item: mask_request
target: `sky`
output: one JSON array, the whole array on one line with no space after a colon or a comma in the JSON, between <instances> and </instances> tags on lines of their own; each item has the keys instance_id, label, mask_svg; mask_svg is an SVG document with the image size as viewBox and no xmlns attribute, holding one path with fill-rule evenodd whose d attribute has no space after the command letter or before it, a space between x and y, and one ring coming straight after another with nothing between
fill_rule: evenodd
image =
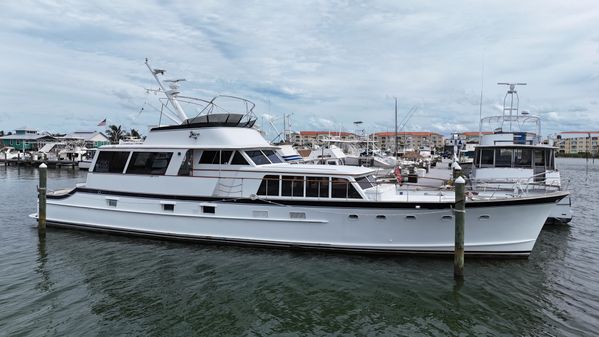
<instances>
[{"instance_id":1,"label":"sky","mask_svg":"<svg viewBox=\"0 0 599 337\"><path fill-rule=\"evenodd\" d=\"M181 88L182 94L208 99L217 94L240 96L255 102L259 122L267 129L270 121L281 130L283 114L290 114L292 130L355 130L354 121L364 121L359 128L369 132L394 130L394 97L398 102L399 121L413 111L403 131L429 131L443 133L478 130L482 91L482 116L501 114L506 87L497 86L496 82L527 82L519 89L521 110L541 117L544 136L570 130L599 130L599 1L589 1L298 1L95 1L0 1L0 66L2 70L0 85L0 130L10 131L23 126L54 132L104 129L96 125L102 120L146 133L149 126L158 124L160 103L157 96L144 90L158 88L143 61L148 58L153 68L167 69L166 78L186 78Z\"/></svg>"}]
</instances>

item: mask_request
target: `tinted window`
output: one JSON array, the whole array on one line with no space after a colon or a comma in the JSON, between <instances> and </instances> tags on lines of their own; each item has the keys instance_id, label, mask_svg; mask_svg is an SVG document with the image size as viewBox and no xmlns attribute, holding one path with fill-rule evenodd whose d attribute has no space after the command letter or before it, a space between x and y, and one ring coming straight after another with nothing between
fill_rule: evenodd
<instances>
[{"instance_id":1,"label":"tinted window","mask_svg":"<svg viewBox=\"0 0 599 337\"><path fill-rule=\"evenodd\" d=\"M219 160L219 152L221 151L203 151L202 155L199 162L201 164L217 164Z\"/></svg>"},{"instance_id":2,"label":"tinted window","mask_svg":"<svg viewBox=\"0 0 599 337\"><path fill-rule=\"evenodd\" d=\"M306 197L315 197L328 198L329 194L329 177L306 177Z\"/></svg>"},{"instance_id":3,"label":"tinted window","mask_svg":"<svg viewBox=\"0 0 599 337\"><path fill-rule=\"evenodd\" d=\"M229 161L233 152L234 151L221 151L220 159L220 163L223 164L228 164Z\"/></svg>"},{"instance_id":4,"label":"tinted window","mask_svg":"<svg viewBox=\"0 0 599 337\"><path fill-rule=\"evenodd\" d=\"M262 180L262 181L257 193L258 195L277 196L279 195L279 176L275 175L266 175Z\"/></svg>"},{"instance_id":5,"label":"tinted window","mask_svg":"<svg viewBox=\"0 0 599 337\"><path fill-rule=\"evenodd\" d=\"M540 150L534 150L534 160L535 166L544 166L545 164L545 159L544 154L542 149L538 149Z\"/></svg>"},{"instance_id":6,"label":"tinted window","mask_svg":"<svg viewBox=\"0 0 599 337\"><path fill-rule=\"evenodd\" d=\"M258 165L270 164L270 162L266 156L259 150L255 150L253 151L246 151L246 153L255 164Z\"/></svg>"},{"instance_id":7,"label":"tinted window","mask_svg":"<svg viewBox=\"0 0 599 337\"><path fill-rule=\"evenodd\" d=\"M126 173L129 174L141 174L160 175L164 175L167 169L169 163L172 156L172 152L134 152L129 163Z\"/></svg>"},{"instance_id":8,"label":"tinted window","mask_svg":"<svg viewBox=\"0 0 599 337\"><path fill-rule=\"evenodd\" d=\"M498 167L511 167L512 153L512 149L496 149L495 154L495 166Z\"/></svg>"},{"instance_id":9,"label":"tinted window","mask_svg":"<svg viewBox=\"0 0 599 337\"><path fill-rule=\"evenodd\" d=\"M282 176L281 196L295 196L304 197L304 176Z\"/></svg>"},{"instance_id":10,"label":"tinted window","mask_svg":"<svg viewBox=\"0 0 599 337\"><path fill-rule=\"evenodd\" d=\"M262 152L267 156L271 163L281 163L282 161L273 150L263 150Z\"/></svg>"},{"instance_id":11,"label":"tinted window","mask_svg":"<svg viewBox=\"0 0 599 337\"><path fill-rule=\"evenodd\" d=\"M113 151L100 151L93 172L110 173L122 173L129 155L129 152Z\"/></svg>"},{"instance_id":12,"label":"tinted window","mask_svg":"<svg viewBox=\"0 0 599 337\"><path fill-rule=\"evenodd\" d=\"M180 176L190 176L192 171L192 166L193 162L192 155L193 150L190 150L186 151L185 157L181 164L178 174Z\"/></svg>"},{"instance_id":13,"label":"tinted window","mask_svg":"<svg viewBox=\"0 0 599 337\"><path fill-rule=\"evenodd\" d=\"M481 162L481 167L488 166L492 166L494 162L494 149L482 149L481 152L481 157L480 164Z\"/></svg>"},{"instance_id":14,"label":"tinted window","mask_svg":"<svg viewBox=\"0 0 599 337\"><path fill-rule=\"evenodd\" d=\"M364 189L370 188L374 186L374 184L367 178L369 177L359 177L361 178L357 178L356 181L361 188Z\"/></svg>"},{"instance_id":15,"label":"tinted window","mask_svg":"<svg viewBox=\"0 0 599 337\"><path fill-rule=\"evenodd\" d=\"M351 183L347 179L337 178L332 178L332 198L361 198L360 194L357 191Z\"/></svg>"},{"instance_id":16,"label":"tinted window","mask_svg":"<svg viewBox=\"0 0 599 337\"><path fill-rule=\"evenodd\" d=\"M333 178L331 184L331 192L333 198L346 198L347 194L347 189L348 181L345 179L337 178Z\"/></svg>"},{"instance_id":17,"label":"tinted window","mask_svg":"<svg viewBox=\"0 0 599 337\"><path fill-rule=\"evenodd\" d=\"M231 162L231 165L249 165L247 161L239 151L235 151L233 158Z\"/></svg>"},{"instance_id":18,"label":"tinted window","mask_svg":"<svg viewBox=\"0 0 599 337\"><path fill-rule=\"evenodd\" d=\"M531 149L514 149L514 166L517 167L523 167L530 168L532 163L532 153Z\"/></svg>"}]
</instances>

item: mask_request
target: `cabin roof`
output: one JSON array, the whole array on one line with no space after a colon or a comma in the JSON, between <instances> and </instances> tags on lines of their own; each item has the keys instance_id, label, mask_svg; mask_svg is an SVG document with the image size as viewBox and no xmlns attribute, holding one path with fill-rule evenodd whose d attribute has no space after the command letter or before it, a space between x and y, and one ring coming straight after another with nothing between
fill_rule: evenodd
<instances>
[{"instance_id":1,"label":"cabin roof","mask_svg":"<svg viewBox=\"0 0 599 337\"><path fill-rule=\"evenodd\" d=\"M476 145L476 148L526 148L539 149L539 148L546 149L544 148L556 149L557 147L549 145L543 144L538 144L534 145L528 144L494 144L492 145Z\"/></svg>"}]
</instances>

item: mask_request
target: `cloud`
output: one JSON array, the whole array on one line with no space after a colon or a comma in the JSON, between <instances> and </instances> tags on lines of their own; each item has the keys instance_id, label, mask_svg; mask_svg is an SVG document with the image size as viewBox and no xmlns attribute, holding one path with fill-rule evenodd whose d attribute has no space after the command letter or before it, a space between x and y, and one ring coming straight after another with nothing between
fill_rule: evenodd
<instances>
[{"instance_id":1,"label":"cloud","mask_svg":"<svg viewBox=\"0 0 599 337\"><path fill-rule=\"evenodd\" d=\"M0 114L1 129L7 130L36 121L38 128L65 132L80 128L92 128L105 116L113 123L148 125L157 123L158 113L145 104L149 100L156 104L154 95L146 95L144 89L157 87L142 61L149 56L153 67L168 69L167 78L186 78L182 93L206 98L223 93L246 97L257 103L256 113L276 116L293 112L293 129L353 129L352 121L363 120L365 130L376 131L393 130L393 96L398 97L400 116L405 116L413 105L420 107L405 128L447 133L456 130L478 130L481 80L483 84L482 116L500 113L506 88L494 84L501 81L526 81L528 85L519 89L521 109L542 116L544 133L555 133L565 128L582 130L599 123L596 95L599 89L599 8L594 1L579 1L565 6L562 2L532 1L417 3L382 1L367 2L247 2L242 5L221 1L188 2L126 1L110 4L100 1L67 0L60 2L36 1L5 1L0 4L0 42L3 46L3 80L0 85L0 97L8 108Z\"/></svg>"}]
</instances>

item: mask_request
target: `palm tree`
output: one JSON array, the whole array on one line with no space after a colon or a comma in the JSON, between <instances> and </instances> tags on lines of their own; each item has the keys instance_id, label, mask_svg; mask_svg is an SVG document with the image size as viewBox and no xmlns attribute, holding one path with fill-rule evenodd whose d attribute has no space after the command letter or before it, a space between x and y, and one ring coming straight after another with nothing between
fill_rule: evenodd
<instances>
[{"instance_id":1,"label":"palm tree","mask_svg":"<svg viewBox=\"0 0 599 337\"><path fill-rule=\"evenodd\" d=\"M119 140L124 138L125 137L125 133L120 124L119 126L114 125L110 125L106 132L112 144L116 144L120 141Z\"/></svg>"},{"instance_id":2,"label":"palm tree","mask_svg":"<svg viewBox=\"0 0 599 337\"><path fill-rule=\"evenodd\" d=\"M131 129L130 133L129 133L131 137L132 138L136 138L140 139L142 138L140 133L135 129Z\"/></svg>"}]
</instances>

